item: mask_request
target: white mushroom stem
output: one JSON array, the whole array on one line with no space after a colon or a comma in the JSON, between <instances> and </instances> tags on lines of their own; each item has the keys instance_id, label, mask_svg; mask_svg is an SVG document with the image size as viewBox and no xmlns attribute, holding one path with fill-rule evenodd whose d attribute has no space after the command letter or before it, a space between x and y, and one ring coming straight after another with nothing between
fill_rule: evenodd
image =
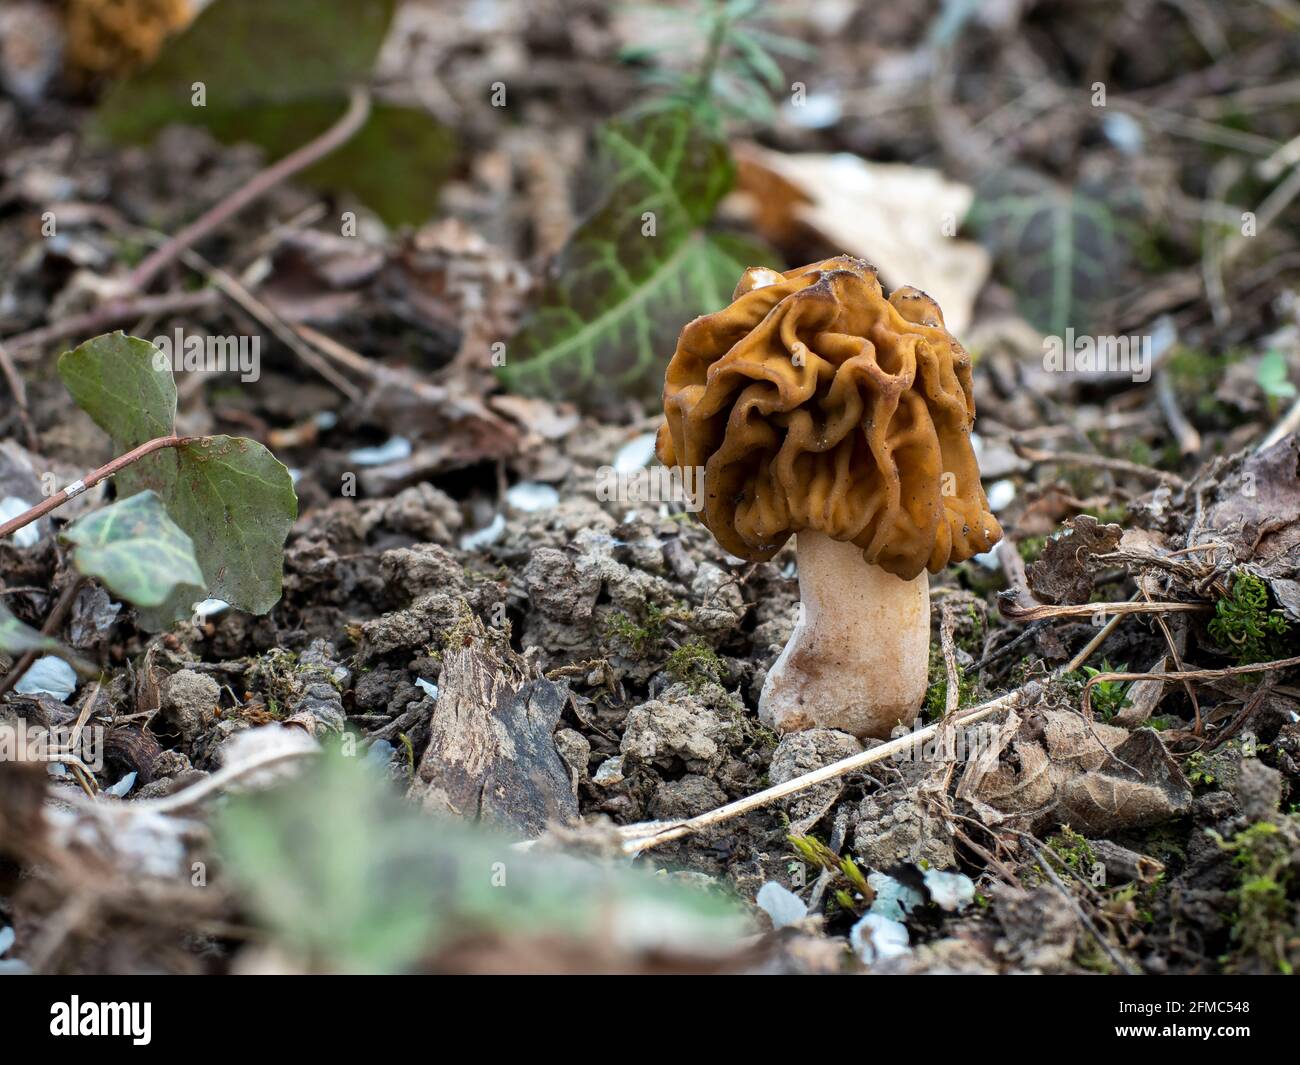
<instances>
[{"instance_id":1,"label":"white mushroom stem","mask_svg":"<svg viewBox=\"0 0 1300 1065\"><path fill-rule=\"evenodd\" d=\"M796 542L801 611L790 640L768 674L759 701L760 720L782 733L811 728L834 728L861 737L885 738L899 722L911 729L927 690L930 633L928 574L907 581L863 560L861 549L851 543L837 541L817 532L799 532Z\"/></svg>"}]
</instances>

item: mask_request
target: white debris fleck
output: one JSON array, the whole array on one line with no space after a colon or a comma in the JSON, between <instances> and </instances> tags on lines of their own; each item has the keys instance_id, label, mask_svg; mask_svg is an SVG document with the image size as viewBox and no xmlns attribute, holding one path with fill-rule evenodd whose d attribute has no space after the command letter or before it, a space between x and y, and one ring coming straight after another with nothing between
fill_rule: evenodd
<instances>
[{"instance_id":1,"label":"white debris fleck","mask_svg":"<svg viewBox=\"0 0 1300 1065\"><path fill-rule=\"evenodd\" d=\"M849 937L851 947L862 962L869 965L879 961L908 954L911 950L908 932L903 924L877 913L869 912L852 927Z\"/></svg>"},{"instance_id":2,"label":"white debris fleck","mask_svg":"<svg viewBox=\"0 0 1300 1065\"><path fill-rule=\"evenodd\" d=\"M423 678L417 678L415 682L416 686L422 689L429 698L436 700L439 695L439 689L437 685Z\"/></svg>"},{"instance_id":3,"label":"white debris fleck","mask_svg":"<svg viewBox=\"0 0 1300 1065\"><path fill-rule=\"evenodd\" d=\"M950 912L962 910L973 902L975 897L975 886L972 880L964 874L945 872L929 869L924 872L923 879L933 901L942 909Z\"/></svg>"},{"instance_id":4,"label":"white debris fleck","mask_svg":"<svg viewBox=\"0 0 1300 1065\"><path fill-rule=\"evenodd\" d=\"M779 929L797 924L807 916L807 907L803 900L780 884L769 881L762 886L757 894L756 902L768 915L772 921L774 928Z\"/></svg>"},{"instance_id":5,"label":"white debris fleck","mask_svg":"<svg viewBox=\"0 0 1300 1065\"><path fill-rule=\"evenodd\" d=\"M195 617L201 621L221 613L230 608L228 602L218 599L210 598L193 604L192 610Z\"/></svg>"},{"instance_id":6,"label":"white debris fleck","mask_svg":"<svg viewBox=\"0 0 1300 1065\"><path fill-rule=\"evenodd\" d=\"M137 777L137 771L130 771L123 778L116 783L104 789L102 793L119 798L125 798L135 784Z\"/></svg>"},{"instance_id":7,"label":"white debris fleck","mask_svg":"<svg viewBox=\"0 0 1300 1065\"><path fill-rule=\"evenodd\" d=\"M498 541L504 533L506 525L504 515L496 514L489 525L484 528L463 536L460 541L460 548L464 551L473 551L490 545Z\"/></svg>"},{"instance_id":8,"label":"white debris fleck","mask_svg":"<svg viewBox=\"0 0 1300 1065\"><path fill-rule=\"evenodd\" d=\"M1135 155L1141 151L1145 140L1143 129L1139 122L1130 115L1121 111L1113 110L1105 112L1101 122L1103 133L1114 146L1126 154Z\"/></svg>"},{"instance_id":9,"label":"white debris fleck","mask_svg":"<svg viewBox=\"0 0 1300 1065\"><path fill-rule=\"evenodd\" d=\"M656 433L645 433L636 437L621 447L617 453L613 464L616 471L620 473L630 473L645 467L654 459Z\"/></svg>"},{"instance_id":10,"label":"white debris fleck","mask_svg":"<svg viewBox=\"0 0 1300 1065\"><path fill-rule=\"evenodd\" d=\"M21 694L48 694L64 702L76 690L77 680L75 671L64 660L51 656L42 656L34 661L31 666L16 684L14 690Z\"/></svg>"},{"instance_id":11,"label":"white debris fleck","mask_svg":"<svg viewBox=\"0 0 1300 1065\"><path fill-rule=\"evenodd\" d=\"M403 460L409 457L413 451L411 441L407 438L395 435L381 445L354 449L348 453L348 461L363 466L375 466Z\"/></svg>"},{"instance_id":12,"label":"white debris fleck","mask_svg":"<svg viewBox=\"0 0 1300 1065\"><path fill-rule=\"evenodd\" d=\"M989 487L987 495L990 510L996 513L1006 508L1015 499L1017 492L1015 483L1007 478L996 482Z\"/></svg>"},{"instance_id":13,"label":"white debris fleck","mask_svg":"<svg viewBox=\"0 0 1300 1065\"><path fill-rule=\"evenodd\" d=\"M892 920L901 922L907 914L924 903L924 898L919 892L903 884L894 878L882 873L870 873L867 882L876 894L870 912Z\"/></svg>"},{"instance_id":14,"label":"white debris fleck","mask_svg":"<svg viewBox=\"0 0 1300 1065\"><path fill-rule=\"evenodd\" d=\"M12 496L8 496L0 500L0 524L15 518L29 510L35 505L20 498ZM36 545L41 539L37 521L33 522L11 534L11 543L20 548L29 548Z\"/></svg>"},{"instance_id":15,"label":"white debris fleck","mask_svg":"<svg viewBox=\"0 0 1300 1065\"><path fill-rule=\"evenodd\" d=\"M560 501L559 493L553 486L536 482L522 482L511 487L506 493L506 502L514 509L525 512L533 512L557 506Z\"/></svg>"},{"instance_id":16,"label":"white debris fleck","mask_svg":"<svg viewBox=\"0 0 1300 1065\"><path fill-rule=\"evenodd\" d=\"M601 763L592 778L594 784L601 787L607 787L621 782L624 778L624 760L623 755L609 757Z\"/></svg>"},{"instance_id":17,"label":"white debris fleck","mask_svg":"<svg viewBox=\"0 0 1300 1065\"><path fill-rule=\"evenodd\" d=\"M839 99L833 93L813 93L805 96L801 104L796 105L791 101L787 101L782 108L783 117L793 124L805 129L824 129L836 125L842 116L842 107Z\"/></svg>"}]
</instances>

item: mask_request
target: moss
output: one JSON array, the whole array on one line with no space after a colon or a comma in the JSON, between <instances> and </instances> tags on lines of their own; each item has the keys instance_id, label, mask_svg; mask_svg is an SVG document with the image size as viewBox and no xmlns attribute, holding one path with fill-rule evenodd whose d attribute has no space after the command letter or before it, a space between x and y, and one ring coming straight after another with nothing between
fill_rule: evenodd
<instances>
[{"instance_id":1,"label":"moss","mask_svg":"<svg viewBox=\"0 0 1300 1065\"><path fill-rule=\"evenodd\" d=\"M1062 861L1071 875L1085 882L1091 882L1092 872L1097 863L1096 855L1087 839L1067 826L1063 826L1060 831L1046 840L1047 845Z\"/></svg>"},{"instance_id":2,"label":"moss","mask_svg":"<svg viewBox=\"0 0 1300 1065\"><path fill-rule=\"evenodd\" d=\"M719 682L726 671L725 663L712 648L696 640L691 640L675 649L668 657L664 668L677 680L686 683L692 692L696 692L705 682Z\"/></svg>"},{"instance_id":3,"label":"moss","mask_svg":"<svg viewBox=\"0 0 1300 1065\"><path fill-rule=\"evenodd\" d=\"M625 612L618 612L611 615L605 621L605 634L621 641L625 647L638 657L644 657L663 639L668 621L690 621L690 611L678 604L666 608L647 601L642 611L642 616L638 619Z\"/></svg>"},{"instance_id":4,"label":"moss","mask_svg":"<svg viewBox=\"0 0 1300 1065\"><path fill-rule=\"evenodd\" d=\"M1024 561L1028 563L1037 560L1049 538L1047 535L1027 537L1018 541L1016 545L1019 553Z\"/></svg>"},{"instance_id":5,"label":"moss","mask_svg":"<svg viewBox=\"0 0 1300 1065\"><path fill-rule=\"evenodd\" d=\"M1292 852L1295 834L1270 821L1260 821L1240 831L1228 843L1216 836L1221 847L1233 854L1233 862L1239 872L1239 883L1231 894L1236 905L1232 937L1235 946L1225 965L1229 971L1241 971L1259 963L1270 971L1291 975L1294 970L1292 955L1300 951L1300 932L1295 923L1295 908L1287 896L1292 883Z\"/></svg>"},{"instance_id":6,"label":"moss","mask_svg":"<svg viewBox=\"0 0 1300 1065\"><path fill-rule=\"evenodd\" d=\"M942 717L946 706L948 687L946 667L941 648L931 646L929 658L929 682L923 708L927 722ZM972 705L976 702L979 688L977 678L968 672L958 669L958 698L957 705L959 709Z\"/></svg>"},{"instance_id":7,"label":"moss","mask_svg":"<svg viewBox=\"0 0 1300 1065\"><path fill-rule=\"evenodd\" d=\"M1262 579L1244 570L1236 570L1228 592L1215 603L1215 616L1208 624L1209 635L1235 658L1238 665L1247 665L1285 656L1285 641L1290 625L1280 611L1268 609L1268 586Z\"/></svg>"}]
</instances>

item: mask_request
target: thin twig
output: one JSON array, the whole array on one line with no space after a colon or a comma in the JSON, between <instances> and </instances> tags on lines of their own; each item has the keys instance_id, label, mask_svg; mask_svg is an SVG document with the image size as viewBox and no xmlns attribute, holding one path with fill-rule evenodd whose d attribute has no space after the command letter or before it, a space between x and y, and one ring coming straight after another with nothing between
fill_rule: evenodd
<instances>
[{"instance_id":1,"label":"thin twig","mask_svg":"<svg viewBox=\"0 0 1300 1065\"><path fill-rule=\"evenodd\" d=\"M145 290L159 272L173 261L184 251L220 227L232 217L286 179L310 166L343 145L364 125L370 114L370 94L364 87L357 87L352 90L348 108L342 117L319 136L260 172L249 181L183 229L139 264L129 276L129 284L137 291Z\"/></svg>"},{"instance_id":2,"label":"thin twig","mask_svg":"<svg viewBox=\"0 0 1300 1065\"><path fill-rule=\"evenodd\" d=\"M1108 939L1104 937L1093 921L1051 867L1050 862L1034 837L1014 829L1005 829L1024 839L1038 857L1040 867L1056 889L1061 893L1086 928L1114 963L1127 975L1139 975L1125 958L1118 954Z\"/></svg>"},{"instance_id":3,"label":"thin twig","mask_svg":"<svg viewBox=\"0 0 1300 1065\"><path fill-rule=\"evenodd\" d=\"M218 300L218 292L206 289L193 292L176 292L112 300L89 312L64 318L57 322L7 339L6 344L18 361L31 361L39 356L47 344L72 338L96 336L119 324L157 316L186 313L212 306Z\"/></svg>"},{"instance_id":4,"label":"thin twig","mask_svg":"<svg viewBox=\"0 0 1300 1065\"><path fill-rule=\"evenodd\" d=\"M620 830L625 839L622 847L626 854L633 855L730 820L817 785L889 758L933 737L943 724L970 724L1002 711L1022 705L1040 694L1043 686L1040 681L1031 681L1023 687L987 702L957 713L950 722L938 722L855 755L794 778L701 815L682 821L644 823L626 826Z\"/></svg>"},{"instance_id":5,"label":"thin twig","mask_svg":"<svg viewBox=\"0 0 1300 1065\"><path fill-rule=\"evenodd\" d=\"M1297 399L1280 420L1266 436L1256 449L1257 453L1266 450L1275 445L1291 433L1300 430L1300 399Z\"/></svg>"},{"instance_id":6,"label":"thin twig","mask_svg":"<svg viewBox=\"0 0 1300 1065\"><path fill-rule=\"evenodd\" d=\"M278 313L251 293L247 287L221 268L211 265L194 253L184 250L179 253L194 269L205 274L213 285L257 320L295 353L301 361L336 388L340 393L353 402L359 402L363 397L362 391L336 371L313 350Z\"/></svg>"},{"instance_id":7,"label":"thin twig","mask_svg":"<svg viewBox=\"0 0 1300 1065\"><path fill-rule=\"evenodd\" d=\"M1149 480L1162 481L1176 487L1183 487L1186 483L1183 478L1173 473L1126 460L1078 452L1055 452L1032 449L1013 438L1010 444L1018 456L1033 464L1053 463L1091 467L1125 473Z\"/></svg>"},{"instance_id":8,"label":"thin twig","mask_svg":"<svg viewBox=\"0 0 1300 1065\"><path fill-rule=\"evenodd\" d=\"M37 520L74 497L86 491L147 455L163 449L179 446L189 439L173 435L153 439L118 457L79 480L73 482L41 503L0 526L0 540Z\"/></svg>"},{"instance_id":9,"label":"thin twig","mask_svg":"<svg viewBox=\"0 0 1300 1065\"><path fill-rule=\"evenodd\" d=\"M1030 622L1048 618L1083 617L1116 614L1121 615L1190 612L1203 612L1211 609L1211 603L1161 602L1103 602L1076 604L1023 606L1009 599L999 601L999 611L1006 620L1017 622Z\"/></svg>"},{"instance_id":10,"label":"thin twig","mask_svg":"<svg viewBox=\"0 0 1300 1065\"><path fill-rule=\"evenodd\" d=\"M1289 668L1300 664L1300 656L1240 666L1211 669L1185 670L1161 673L1143 672L1133 673L1115 672L1095 674L1084 685L1082 706L1085 717L1091 719L1091 689L1098 684L1110 681L1159 680L1164 682L1220 679L1224 677L1265 672L1269 670Z\"/></svg>"},{"instance_id":11,"label":"thin twig","mask_svg":"<svg viewBox=\"0 0 1300 1065\"><path fill-rule=\"evenodd\" d=\"M1162 366L1155 374L1155 383L1157 400L1166 422L1179 447L1180 453L1186 456L1200 453L1202 441L1199 433L1182 412L1168 370Z\"/></svg>"},{"instance_id":12,"label":"thin twig","mask_svg":"<svg viewBox=\"0 0 1300 1065\"><path fill-rule=\"evenodd\" d=\"M1065 667L1064 672L1069 673L1078 670L1109 637L1121 622L1123 615L1117 614L1112 617L1106 623L1094 636L1071 660Z\"/></svg>"},{"instance_id":13,"label":"thin twig","mask_svg":"<svg viewBox=\"0 0 1300 1065\"><path fill-rule=\"evenodd\" d=\"M35 452L38 443L30 418L25 383L18 373L6 348L0 343L0 369L14 398L20 422L23 427L28 449Z\"/></svg>"},{"instance_id":14,"label":"thin twig","mask_svg":"<svg viewBox=\"0 0 1300 1065\"><path fill-rule=\"evenodd\" d=\"M947 686L945 699L944 720L949 719L957 709L960 697L960 683L953 636L955 617L951 602L944 602L942 609L940 632L941 648L945 664L946 680Z\"/></svg>"}]
</instances>

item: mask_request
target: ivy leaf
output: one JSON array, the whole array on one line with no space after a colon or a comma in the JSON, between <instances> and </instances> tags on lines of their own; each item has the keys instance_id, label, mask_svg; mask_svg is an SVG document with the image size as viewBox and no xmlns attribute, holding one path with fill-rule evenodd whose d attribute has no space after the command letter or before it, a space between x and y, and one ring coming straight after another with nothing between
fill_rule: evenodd
<instances>
[{"instance_id":1,"label":"ivy leaf","mask_svg":"<svg viewBox=\"0 0 1300 1065\"><path fill-rule=\"evenodd\" d=\"M297 515L296 496L288 470L261 444L242 438L215 436L189 439L146 456L116 474L116 488L121 500L145 490L154 490L171 520L191 538L208 593L250 613L266 613L281 595L284 543ZM57 368L77 403L108 433L118 451L129 451L148 440L173 435L177 393L167 360L152 343L118 333L98 337L61 356ZM172 615L180 604L167 600L163 613Z\"/></svg>"},{"instance_id":2,"label":"ivy leaf","mask_svg":"<svg viewBox=\"0 0 1300 1065\"><path fill-rule=\"evenodd\" d=\"M44 635L37 630L25 624L13 615L4 604L0 602L0 652L13 656L18 656L30 652L50 654L62 659L83 675L94 675L96 671L93 665L54 638Z\"/></svg>"},{"instance_id":3,"label":"ivy leaf","mask_svg":"<svg viewBox=\"0 0 1300 1065\"><path fill-rule=\"evenodd\" d=\"M61 356L58 361L58 372L75 401L111 438L115 448L123 453L153 439L173 434L178 395L167 358L152 343L117 332L100 336Z\"/></svg>"},{"instance_id":4,"label":"ivy leaf","mask_svg":"<svg viewBox=\"0 0 1300 1065\"><path fill-rule=\"evenodd\" d=\"M202 124L223 142L251 141L276 159L319 135L343 114L351 86L368 82L395 8L395 0L318 0L310 5L294 0L221 0L204 8L188 29L166 45L155 64L114 87L96 112L98 129L116 141L145 142L168 123ZM366 126L351 140L299 177L331 192L344 188L361 198L391 225L421 222L434 210L438 187L449 171L454 154L454 136L423 111L376 103ZM195 104L195 92L202 85L203 104Z\"/></svg>"},{"instance_id":5,"label":"ivy leaf","mask_svg":"<svg viewBox=\"0 0 1300 1065\"><path fill-rule=\"evenodd\" d=\"M764 253L736 239L707 233L702 228L734 180L734 166L724 143L686 111L678 108L608 125L600 137L602 165L613 171L603 200L578 228L556 261L553 279L544 287L533 313L507 347L502 376L508 387L523 392L577 400L589 407L659 394L662 374L682 325L697 315L724 307L743 270Z\"/></svg>"},{"instance_id":6,"label":"ivy leaf","mask_svg":"<svg viewBox=\"0 0 1300 1065\"><path fill-rule=\"evenodd\" d=\"M1110 202L1082 187L1063 187L1032 171L1016 170L995 172L981 180L968 219L994 257L1005 279L1015 292L1023 313L1032 324L1049 335L1063 336L1069 327L1082 334L1090 331L1100 304L1114 295L1126 247L1121 235L1122 229Z\"/></svg>"},{"instance_id":7,"label":"ivy leaf","mask_svg":"<svg viewBox=\"0 0 1300 1065\"><path fill-rule=\"evenodd\" d=\"M127 496L150 489L158 493L173 521L190 537L210 595L256 615L268 612L281 596L284 544L297 516L297 498L289 472L262 444L243 438L212 436L188 440L180 446L153 453L117 474L118 491Z\"/></svg>"},{"instance_id":8,"label":"ivy leaf","mask_svg":"<svg viewBox=\"0 0 1300 1065\"><path fill-rule=\"evenodd\" d=\"M183 590L190 604L204 596L205 581L195 557L193 541L168 516L155 492L144 491L87 514L63 532L62 539L76 545L71 561L81 573L98 578L114 594L138 607L159 607L176 598Z\"/></svg>"}]
</instances>

